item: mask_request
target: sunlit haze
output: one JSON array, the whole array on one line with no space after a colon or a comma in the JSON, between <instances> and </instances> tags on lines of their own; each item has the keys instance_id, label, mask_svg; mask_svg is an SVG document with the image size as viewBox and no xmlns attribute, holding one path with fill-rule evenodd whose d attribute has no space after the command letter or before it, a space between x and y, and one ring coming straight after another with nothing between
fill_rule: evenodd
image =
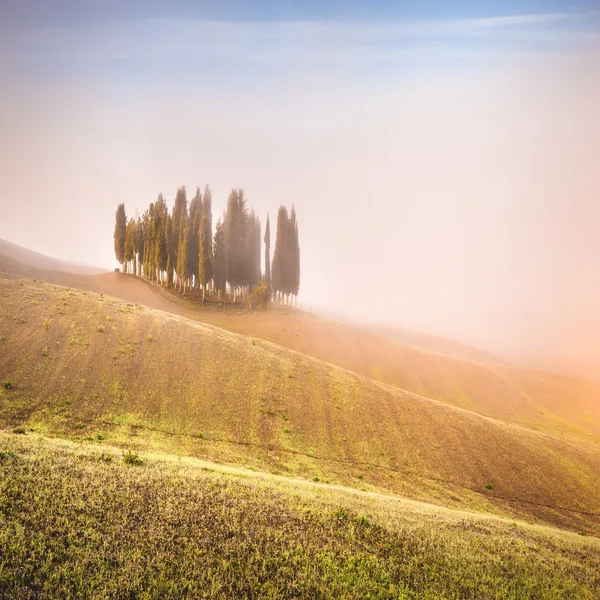
<instances>
[{"instance_id":1,"label":"sunlit haze","mask_svg":"<svg viewBox=\"0 0 600 600\"><path fill-rule=\"evenodd\" d=\"M600 14L593 3L523 2L466 3L451 11L441 4L371 2L380 9L371 13L364 3L248 3L170 3L168 9L137 2L73 3L0 3L0 124L1 238L48 255L113 269L113 233L116 205L124 201L128 216L143 210L162 192L171 206L178 186L185 185L191 198L197 186L211 185L215 219L222 213L231 187L242 187L264 225L269 212L272 223L280 204L297 207L302 262L300 301L364 321L384 323L449 336L537 366L597 366L600 346Z\"/></svg>"}]
</instances>

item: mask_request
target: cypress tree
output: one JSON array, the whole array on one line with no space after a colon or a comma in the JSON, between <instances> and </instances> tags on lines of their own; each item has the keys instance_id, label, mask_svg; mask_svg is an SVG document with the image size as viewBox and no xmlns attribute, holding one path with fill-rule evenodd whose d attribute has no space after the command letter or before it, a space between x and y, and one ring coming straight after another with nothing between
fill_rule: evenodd
<instances>
[{"instance_id":1,"label":"cypress tree","mask_svg":"<svg viewBox=\"0 0 600 600\"><path fill-rule=\"evenodd\" d=\"M153 279L155 271L154 266L154 203L150 203L149 207L145 214L146 218L144 249L145 258L144 269L144 273L148 278Z\"/></svg>"},{"instance_id":2,"label":"cypress tree","mask_svg":"<svg viewBox=\"0 0 600 600\"><path fill-rule=\"evenodd\" d=\"M288 215L286 207L282 205L278 210L275 247L273 256L272 273L273 287L276 292L280 296L286 292L287 287L286 283L287 249L288 235L287 237L288 227Z\"/></svg>"},{"instance_id":3,"label":"cypress tree","mask_svg":"<svg viewBox=\"0 0 600 600\"><path fill-rule=\"evenodd\" d=\"M264 239L265 247L265 279L267 283L271 283L271 275L270 252L270 226L269 215L267 215L267 219L266 223Z\"/></svg>"},{"instance_id":4,"label":"cypress tree","mask_svg":"<svg viewBox=\"0 0 600 600\"><path fill-rule=\"evenodd\" d=\"M220 298L225 291L226 281L227 280L226 263L226 250L224 228L223 222L219 219L216 224L214 239L214 265L213 274L214 284Z\"/></svg>"},{"instance_id":5,"label":"cypress tree","mask_svg":"<svg viewBox=\"0 0 600 600\"><path fill-rule=\"evenodd\" d=\"M159 195L154 207L154 230L155 250L154 254L156 277L158 282L163 283L163 273L166 273L168 256L167 239L167 228L168 208L162 194Z\"/></svg>"},{"instance_id":6,"label":"cypress tree","mask_svg":"<svg viewBox=\"0 0 600 600\"><path fill-rule=\"evenodd\" d=\"M251 287L260 281L260 223L253 209L251 209L247 224L244 254L244 259L246 264L244 284Z\"/></svg>"},{"instance_id":7,"label":"cypress tree","mask_svg":"<svg viewBox=\"0 0 600 600\"><path fill-rule=\"evenodd\" d=\"M144 253L145 223L144 216L146 214L145 212L141 219L138 215L136 227L136 242L137 264L137 268L136 275L141 275L142 271L142 267L145 258Z\"/></svg>"},{"instance_id":8,"label":"cypress tree","mask_svg":"<svg viewBox=\"0 0 600 600\"><path fill-rule=\"evenodd\" d=\"M197 187L195 196L190 202L189 212L190 228L190 236L188 250L188 266L190 274L194 276L195 284L195 288L199 283L198 279L199 265L199 235L200 223L202 216L203 204L199 186Z\"/></svg>"},{"instance_id":9,"label":"cypress tree","mask_svg":"<svg viewBox=\"0 0 600 600\"><path fill-rule=\"evenodd\" d=\"M177 261L177 267L176 271L180 282L180 291L183 287L184 296L186 289L186 282L188 271L188 249L190 234L190 225L187 218L185 221L180 221L179 237Z\"/></svg>"},{"instance_id":10,"label":"cypress tree","mask_svg":"<svg viewBox=\"0 0 600 600\"><path fill-rule=\"evenodd\" d=\"M235 302L238 287L246 284L247 274L247 262L245 253L246 230L248 218L248 214L243 189L234 190L230 194L228 199L227 210L225 216L224 227L226 254L226 272L227 280L232 288Z\"/></svg>"},{"instance_id":11,"label":"cypress tree","mask_svg":"<svg viewBox=\"0 0 600 600\"><path fill-rule=\"evenodd\" d=\"M167 274L166 278L167 288L171 288L173 283L173 277L174 267L177 257L176 258L174 239L172 225L172 216L167 213L166 234L167 256L167 263L166 270Z\"/></svg>"},{"instance_id":12,"label":"cypress tree","mask_svg":"<svg viewBox=\"0 0 600 600\"><path fill-rule=\"evenodd\" d=\"M198 276L199 282L202 287L202 294L203 302L205 299L205 292L207 283L210 281L209 276L212 278L212 238L211 233L208 229L208 219L205 213L202 217L199 232L199 255L198 259L199 269Z\"/></svg>"},{"instance_id":13,"label":"cypress tree","mask_svg":"<svg viewBox=\"0 0 600 600\"><path fill-rule=\"evenodd\" d=\"M132 217L127 223L125 239L124 256L125 272L132 271L135 275L135 260L136 222Z\"/></svg>"},{"instance_id":14,"label":"cypress tree","mask_svg":"<svg viewBox=\"0 0 600 600\"><path fill-rule=\"evenodd\" d=\"M114 249L116 258L123 268L125 260L125 244L127 221L124 203L118 205L116 213L116 219L114 233Z\"/></svg>"},{"instance_id":15,"label":"cypress tree","mask_svg":"<svg viewBox=\"0 0 600 600\"><path fill-rule=\"evenodd\" d=\"M181 273L179 268L180 260L182 264L187 263L187 256L185 260L180 259L179 243L184 238L188 215L187 212L187 195L185 185L177 189L172 215L172 222L173 233L174 253L177 258L174 264L180 289L183 281L186 276L185 272Z\"/></svg>"},{"instance_id":16,"label":"cypress tree","mask_svg":"<svg viewBox=\"0 0 600 600\"><path fill-rule=\"evenodd\" d=\"M207 283L213 279L213 251L212 216L212 193L208 185L206 184L203 198L204 198L202 210L202 215L206 217L206 222L205 226L206 230L206 246L205 253L206 259L205 270Z\"/></svg>"},{"instance_id":17,"label":"cypress tree","mask_svg":"<svg viewBox=\"0 0 600 600\"><path fill-rule=\"evenodd\" d=\"M292 209L290 219L290 237L291 241L290 246L290 261L291 265L290 274L290 293L294 295L296 299L296 305L300 281L300 252L298 234L298 229L295 208L292 204Z\"/></svg>"}]
</instances>

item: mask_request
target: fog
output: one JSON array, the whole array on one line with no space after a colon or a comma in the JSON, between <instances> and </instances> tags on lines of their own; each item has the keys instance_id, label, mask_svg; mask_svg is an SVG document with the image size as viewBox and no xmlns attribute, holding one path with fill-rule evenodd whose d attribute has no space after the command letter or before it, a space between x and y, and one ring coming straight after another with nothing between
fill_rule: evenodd
<instances>
[{"instance_id":1,"label":"fog","mask_svg":"<svg viewBox=\"0 0 600 600\"><path fill-rule=\"evenodd\" d=\"M145 21L6 31L0 42L0 179L2 183L0 237L51 256L112 268L114 214L118 202L125 202L128 216L143 210L161 191L171 203L178 186L186 185L190 198L196 186L212 186L215 218L222 212L230 188L242 186L264 225L267 212L274 218L279 204L296 205L301 247L301 301L365 321L383 322L456 338L536 366L600 365L600 57L597 34L512 28L510 23L467 23L405 24L396 29L306 23L252 26L248 24ZM471 40L482 34L495 40L492 46L446 45L452 26ZM382 50L380 38L414 40ZM537 35L544 47L523 44L524 34Z\"/></svg>"}]
</instances>

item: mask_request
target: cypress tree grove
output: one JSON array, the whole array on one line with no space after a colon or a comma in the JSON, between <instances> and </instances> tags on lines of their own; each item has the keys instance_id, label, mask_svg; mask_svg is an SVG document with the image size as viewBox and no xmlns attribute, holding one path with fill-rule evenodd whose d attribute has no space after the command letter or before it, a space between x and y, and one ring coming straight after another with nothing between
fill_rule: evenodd
<instances>
[{"instance_id":1,"label":"cypress tree grove","mask_svg":"<svg viewBox=\"0 0 600 600\"><path fill-rule=\"evenodd\" d=\"M125 244L127 221L124 203L118 205L116 213L116 220L114 234L114 250L117 261L123 266L125 261Z\"/></svg>"},{"instance_id":2,"label":"cypress tree grove","mask_svg":"<svg viewBox=\"0 0 600 600\"><path fill-rule=\"evenodd\" d=\"M224 296L228 283L234 302L242 292L250 306L265 306L265 299L270 300L272 288L278 299L287 304L291 295L297 299L300 279L300 257L296 211L293 205L289 216L286 206L280 206L277 217L277 229L272 262L270 218L268 214L264 235L261 239L261 224L258 216L248 204L242 189L231 189L222 219L218 220L213 238L212 223L212 194L208 185L202 193L198 187L188 207L185 186L178 188L171 213L161 193L143 214L127 221L124 204L119 204L116 213L114 239L115 255L125 271L148 278L170 289L174 285L185 295L189 289L202 289L203 302L216 289L219 300ZM264 273L261 268L261 245L265 242Z\"/></svg>"},{"instance_id":3,"label":"cypress tree grove","mask_svg":"<svg viewBox=\"0 0 600 600\"><path fill-rule=\"evenodd\" d=\"M300 282L300 257L296 216L294 206L289 217L285 206L280 206L278 213L276 240L272 268L273 288L280 298L287 303L287 295L297 296Z\"/></svg>"}]
</instances>

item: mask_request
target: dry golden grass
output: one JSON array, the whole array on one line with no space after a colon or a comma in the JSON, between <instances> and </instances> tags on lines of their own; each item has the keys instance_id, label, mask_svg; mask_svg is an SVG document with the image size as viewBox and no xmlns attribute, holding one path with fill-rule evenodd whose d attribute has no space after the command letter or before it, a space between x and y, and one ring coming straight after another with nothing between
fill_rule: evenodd
<instances>
[{"instance_id":1,"label":"dry golden grass","mask_svg":"<svg viewBox=\"0 0 600 600\"><path fill-rule=\"evenodd\" d=\"M136 450L161 450L251 467L284 475L391 492L439 504L522 517L598 534L600 498L600 453L590 444L566 441L495 420L402 391L279 346L108 297L4 276L0 277L0 380L10 380L12 388L0 390L0 427L23 427L78 439L101 439Z\"/></svg>"},{"instance_id":2,"label":"dry golden grass","mask_svg":"<svg viewBox=\"0 0 600 600\"><path fill-rule=\"evenodd\" d=\"M515 521L455 511L389 497L376 497L351 490L330 489L307 481L303 483L168 455L161 456L125 454L105 444L44 439L37 435L0 434L0 597L21 598L362 598L439 600L444 599L596 599L600 591L600 540Z\"/></svg>"}]
</instances>

